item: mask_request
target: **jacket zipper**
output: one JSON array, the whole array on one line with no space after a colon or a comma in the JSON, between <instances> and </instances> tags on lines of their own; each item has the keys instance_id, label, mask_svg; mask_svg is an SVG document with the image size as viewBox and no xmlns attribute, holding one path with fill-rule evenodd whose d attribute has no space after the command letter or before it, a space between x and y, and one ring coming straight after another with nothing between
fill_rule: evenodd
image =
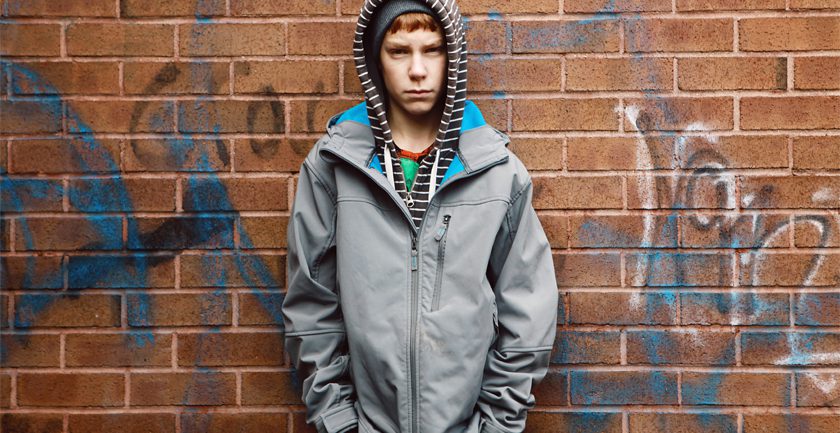
<instances>
[{"instance_id":1,"label":"jacket zipper","mask_svg":"<svg viewBox=\"0 0 840 433\"><path fill-rule=\"evenodd\" d=\"M410 433L420 433L417 409L419 400L416 374L416 349L417 303L416 296L418 281L418 250L417 239L422 231L428 212L424 212L419 229L414 228L413 220L408 210L402 204L402 200L392 195L390 191L380 185L376 178L365 168L361 168L347 157L330 148L321 149L338 157L361 171L375 183L380 186L398 207L407 218L411 228L412 244L412 291L411 295L412 311L412 316L410 324L410 373L412 402L411 429ZM474 171L459 173L452 177L438 189L429 202L429 207L433 199L439 195L441 191L459 179L470 177L508 160L506 156Z\"/></svg>"},{"instance_id":2,"label":"jacket zipper","mask_svg":"<svg viewBox=\"0 0 840 433\"><path fill-rule=\"evenodd\" d=\"M439 304L442 281L443 268L445 255L446 237L448 230L451 215L448 214L443 217L443 225L439 228L437 233L435 236L435 240L439 242L438 247L438 252L437 269L433 296L432 307L431 311L437 311L439 308Z\"/></svg>"}]
</instances>

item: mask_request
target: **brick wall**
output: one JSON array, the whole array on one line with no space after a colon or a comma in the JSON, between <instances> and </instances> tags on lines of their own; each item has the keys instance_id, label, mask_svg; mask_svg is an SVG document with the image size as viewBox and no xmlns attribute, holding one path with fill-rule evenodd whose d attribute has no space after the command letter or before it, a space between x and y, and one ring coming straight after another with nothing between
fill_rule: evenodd
<instances>
[{"instance_id":1,"label":"brick wall","mask_svg":"<svg viewBox=\"0 0 840 433\"><path fill-rule=\"evenodd\" d=\"M840 2L833 0L460 0L469 23L470 94L492 124L512 135L512 149L530 168L535 182L535 205L551 241L561 293L558 336L550 373L536 391L538 407L529 415L528 432L631 433L706 432L737 433L835 433L840 430L840 57ZM309 432L283 345L280 305L285 283L285 232L297 169L331 115L362 101L350 53L358 0L0 0L0 285L0 419L2 432Z\"/></svg>"}]
</instances>

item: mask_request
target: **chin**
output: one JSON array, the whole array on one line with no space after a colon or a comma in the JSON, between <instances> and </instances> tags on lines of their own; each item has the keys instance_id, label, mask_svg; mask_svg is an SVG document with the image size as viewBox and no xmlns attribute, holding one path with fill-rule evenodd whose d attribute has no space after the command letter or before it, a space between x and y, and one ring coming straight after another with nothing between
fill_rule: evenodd
<instances>
[{"instance_id":1,"label":"chin","mask_svg":"<svg viewBox=\"0 0 840 433\"><path fill-rule=\"evenodd\" d=\"M404 111L411 115L416 116L422 116L427 114L434 108L434 104L430 102L412 102L403 105Z\"/></svg>"}]
</instances>

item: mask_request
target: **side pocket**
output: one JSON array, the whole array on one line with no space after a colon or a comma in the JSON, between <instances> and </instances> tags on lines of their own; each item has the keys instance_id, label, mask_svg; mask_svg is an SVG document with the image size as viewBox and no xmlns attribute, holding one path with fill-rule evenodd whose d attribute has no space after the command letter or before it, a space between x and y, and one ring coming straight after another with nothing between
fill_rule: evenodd
<instances>
[{"instance_id":1,"label":"side pocket","mask_svg":"<svg viewBox=\"0 0 840 433\"><path fill-rule=\"evenodd\" d=\"M444 261L445 257L446 238L451 217L452 216L448 214L444 216L442 225L439 228L435 236L435 240L438 241L438 249L437 266L431 311L437 311L439 308L441 287L442 283Z\"/></svg>"}]
</instances>

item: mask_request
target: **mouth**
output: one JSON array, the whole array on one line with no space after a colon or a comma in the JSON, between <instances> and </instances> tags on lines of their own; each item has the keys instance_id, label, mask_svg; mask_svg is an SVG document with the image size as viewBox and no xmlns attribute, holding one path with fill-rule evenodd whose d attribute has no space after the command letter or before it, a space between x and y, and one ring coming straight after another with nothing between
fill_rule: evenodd
<instances>
[{"instance_id":1,"label":"mouth","mask_svg":"<svg viewBox=\"0 0 840 433\"><path fill-rule=\"evenodd\" d=\"M432 92L429 90L414 90L410 91L406 91L406 93L413 95L424 95L429 94Z\"/></svg>"}]
</instances>

